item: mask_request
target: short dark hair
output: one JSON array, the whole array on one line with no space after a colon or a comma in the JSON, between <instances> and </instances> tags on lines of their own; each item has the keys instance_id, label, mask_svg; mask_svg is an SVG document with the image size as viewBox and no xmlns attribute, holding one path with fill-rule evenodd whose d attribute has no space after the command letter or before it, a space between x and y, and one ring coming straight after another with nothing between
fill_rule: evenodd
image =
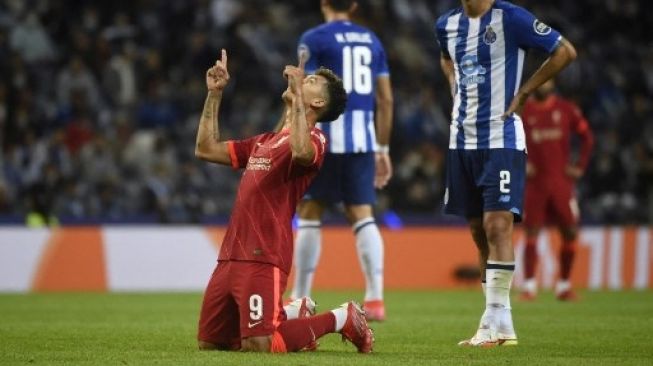
<instances>
[{"instance_id":1,"label":"short dark hair","mask_svg":"<svg viewBox=\"0 0 653 366\"><path fill-rule=\"evenodd\" d=\"M324 77L327 81L326 93L327 95L327 106L318 116L318 122L330 122L336 120L345 110L347 102L347 94L344 88L342 80L331 70L323 67L320 67L314 74Z\"/></svg>"},{"instance_id":2,"label":"short dark hair","mask_svg":"<svg viewBox=\"0 0 653 366\"><path fill-rule=\"evenodd\" d=\"M355 1L356 0L327 0L326 2L329 7L336 11L343 12L348 11L351 7Z\"/></svg>"}]
</instances>

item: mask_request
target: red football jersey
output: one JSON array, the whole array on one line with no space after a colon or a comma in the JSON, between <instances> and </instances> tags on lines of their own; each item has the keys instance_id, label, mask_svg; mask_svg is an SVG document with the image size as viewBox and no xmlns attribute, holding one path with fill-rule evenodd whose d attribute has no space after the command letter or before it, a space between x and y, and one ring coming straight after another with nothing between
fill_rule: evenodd
<instances>
[{"instance_id":1,"label":"red football jersey","mask_svg":"<svg viewBox=\"0 0 653 366\"><path fill-rule=\"evenodd\" d=\"M311 166L303 166L292 161L289 130L283 130L278 133L266 133L244 140L228 142L232 165L234 169L244 168L228 227L221 248L218 260L252 261L273 264L288 274L291 268L293 252L293 239L291 223L297 204L316 175L324 159L326 140L321 130L313 128L310 133L315 152L315 158Z\"/></svg>"},{"instance_id":2,"label":"red football jersey","mask_svg":"<svg viewBox=\"0 0 653 366\"><path fill-rule=\"evenodd\" d=\"M556 95L551 95L546 100L539 102L531 98L525 104L522 114L526 136L528 155L528 162L534 166L534 174L528 178L529 184L540 184L547 185L552 181L559 183L573 183L564 170L568 164L573 164L584 170L588 164L593 138L588 123L576 105ZM578 159L575 163L571 161L571 134L578 134L581 138L581 146Z\"/></svg>"}]
</instances>

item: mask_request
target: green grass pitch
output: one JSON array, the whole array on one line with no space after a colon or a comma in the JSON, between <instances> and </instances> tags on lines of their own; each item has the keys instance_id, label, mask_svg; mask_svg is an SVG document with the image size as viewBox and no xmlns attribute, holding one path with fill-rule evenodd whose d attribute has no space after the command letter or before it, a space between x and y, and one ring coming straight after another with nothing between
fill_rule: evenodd
<instances>
[{"instance_id":1,"label":"green grass pitch","mask_svg":"<svg viewBox=\"0 0 653 366\"><path fill-rule=\"evenodd\" d=\"M370 355L358 355L351 344L341 342L339 335L329 335L321 339L319 351L283 355L249 354L234 352L201 352L196 349L195 333L201 294L174 293L170 294L56 294L0 295L0 364L13 365L308 365L376 365L536 365L653 365L653 292L583 292L581 301L574 303L558 303L550 293L543 293L535 304L513 301L513 311L520 346L489 349L460 348L456 346L457 341L473 334L483 307L482 294L471 291L432 291L428 292L387 292L388 321L373 324L376 336L375 352ZM325 311L349 298L360 296L360 292L317 292L314 297L319 305L318 311Z\"/></svg>"}]
</instances>

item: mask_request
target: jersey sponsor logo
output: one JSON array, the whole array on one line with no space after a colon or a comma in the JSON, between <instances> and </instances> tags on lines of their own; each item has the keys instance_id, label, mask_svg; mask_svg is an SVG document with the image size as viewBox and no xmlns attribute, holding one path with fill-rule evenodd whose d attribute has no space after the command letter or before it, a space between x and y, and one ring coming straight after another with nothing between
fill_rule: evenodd
<instances>
[{"instance_id":1,"label":"jersey sponsor logo","mask_svg":"<svg viewBox=\"0 0 653 366\"><path fill-rule=\"evenodd\" d=\"M252 322L248 322L248 328L250 328L250 329L262 323L263 322L261 319L260 321Z\"/></svg>"},{"instance_id":2,"label":"jersey sponsor logo","mask_svg":"<svg viewBox=\"0 0 653 366\"><path fill-rule=\"evenodd\" d=\"M272 163L272 159L268 158L258 157L251 157L248 159L248 163L246 169L248 170L269 171L271 168Z\"/></svg>"},{"instance_id":3,"label":"jersey sponsor logo","mask_svg":"<svg viewBox=\"0 0 653 366\"><path fill-rule=\"evenodd\" d=\"M559 128L544 128L538 129L536 128L531 131L531 136L534 143L540 143L545 141L560 140L563 136L563 131Z\"/></svg>"},{"instance_id":4,"label":"jersey sponsor logo","mask_svg":"<svg viewBox=\"0 0 653 366\"><path fill-rule=\"evenodd\" d=\"M490 45L496 41L497 39L497 35L489 24L486 28L483 38L483 42L488 45Z\"/></svg>"},{"instance_id":5,"label":"jersey sponsor logo","mask_svg":"<svg viewBox=\"0 0 653 366\"><path fill-rule=\"evenodd\" d=\"M552 31L551 27L544 23L536 19L533 24L534 31L539 35L543 36L548 35Z\"/></svg>"},{"instance_id":6,"label":"jersey sponsor logo","mask_svg":"<svg viewBox=\"0 0 653 366\"><path fill-rule=\"evenodd\" d=\"M461 84L467 86L474 84L484 83L486 79L484 75L486 74L486 69L478 63L478 55L469 54L462 57L460 64L460 68L465 76L461 80Z\"/></svg>"},{"instance_id":7,"label":"jersey sponsor logo","mask_svg":"<svg viewBox=\"0 0 653 366\"><path fill-rule=\"evenodd\" d=\"M510 202L511 198L511 196L509 195L501 195L498 200L499 202L506 203Z\"/></svg>"}]
</instances>

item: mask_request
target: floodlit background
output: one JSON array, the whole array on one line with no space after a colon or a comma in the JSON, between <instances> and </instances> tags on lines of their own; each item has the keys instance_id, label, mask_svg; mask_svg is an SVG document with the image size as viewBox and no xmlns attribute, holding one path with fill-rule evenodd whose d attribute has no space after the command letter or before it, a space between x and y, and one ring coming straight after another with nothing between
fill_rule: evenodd
<instances>
[{"instance_id":1,"label":"floodlit background","mask_svg":"<svg viewBox=\"0 0 653 366\"><path fill-rule=\"evenodd\" d=\"M224 0L147 0L85 1L7 0L0 4L0 222L23 223L31 212L32 224L39 227L45 219L66 224L95 223L223 223L230 212L239 173L198 161L193 154L196 129L205 94L204 73L225 47L229 52L232 81L226 93L221 112L222 131L227 138L246 137L272 128L280 114L280 95L286 84L280 73L284 64L296 62L296 43L303 30L322 22L318 1ZM584 222L594 224L650 223L653 215L653 52L650 33L653 17L649 3L643 0L547 1L517 1L572 40L580 56L559 79L559 90L579 103L596 134L596 145L586 177L579 183L579 195ZM361 0L360 20L377 32L388 52L395 95L395 115L391 151L396 173L388 188L380 192L377 212L385 217L430 224L452 219L442 217L443 175L451 99L439 66L439 50L434 33L434 21L444 10L459 5L459 1ZM532 54L528 60L540 62L543 55Z\"/></svg>"},{"instance_id":2,"label":"floodlit background","mask_svg":"<svg viewBox=\"0 0 653 366\"><path fill-rule=\"evenodd\" d=\"M653 52L651 1L644 0L514 0L571 39L580 56L558 79L559 91L579 104L595 132L596 143L587 174L578 185L583 220L572 282L582 298L577 303L560 303L549 290L557 277L559 235L554 229L540 235L538 276L543 289L534 303L512 302L520 346L487 351L457 347L456 342L473 334L484 303L478 280L476 249L462 220L440 214L451 98L441 70L434 26L436 18L460 0L360 0L359 20L379 34L389 57L395 97L395 120L390 150L396 173L386 190L380 191L376 214L385 240L386 322L374 324L376 353L365 358L334 335L320 339L320 350L276 357L258 354L197 351L196 334L202 292L213 269L240 174L196 160L193 155L196 130L206 91L203 74L226 47L232 79L222 103L221 126L225 138L242 138L271 129L280 116L283 65L296 63L296 45L301 32L322 22L318 0L1 0L0 5L0 340L0 363L15 365L375 365L550 364L561 365L651 365L653 317ZM335 209L326 218L322 258L315 277L315 297L321 312L350 299L362 300L364 284L350 230ZM519 227L514 238L518 263L523 255L523 236ZM534 52L528 56L527 73L545 57ZM512 288L518 288L522 275L519 263Z\"/></svg>"}]
</instances>

